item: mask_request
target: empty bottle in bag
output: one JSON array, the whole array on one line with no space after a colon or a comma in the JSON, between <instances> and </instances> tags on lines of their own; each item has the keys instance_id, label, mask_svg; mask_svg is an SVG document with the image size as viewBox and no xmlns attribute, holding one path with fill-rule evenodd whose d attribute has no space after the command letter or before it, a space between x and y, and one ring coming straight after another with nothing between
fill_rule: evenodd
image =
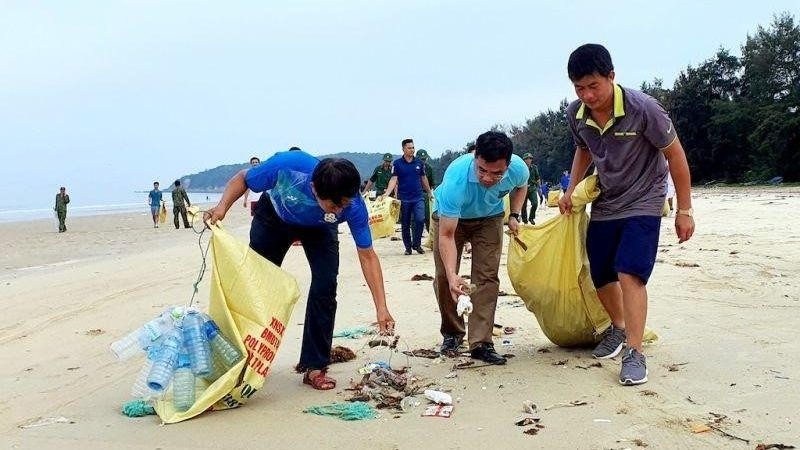
<instances>
[{"instance_id":1,"label":"empty bottle in bag","mask_svg":"<svg viewBox=\"0 0 800 450\"><path fill-rule=\"evenodd\" d=\"M209 342L214 359L219 357L219 361L228 369L232 367L242 359L242 353L231 341L227 339L213 320L209 320L204 323L204 330Z\"/></svg>"},{"instance_id":2,"label":"empty bottle in bag","mask_svg":"<svg viewBox=\"0 0 800 450\"><path fill-rule=\"evenodd\" d=\"M202 377L208 375L211 370L211 353L208 339L203 328L204 319L201 314L194 310L190 310L184 317L182 322L183 342L189 355L192 369L194 374Z\"/></svg>"},{"instance_id":3,"label":"empty bottle in bag","mask_svg":"<svg viewBox=\"0 0 800 450\"><path fill-rule=\"evenodd\" d=\"M163 342L159 347L157 354L153 361L153 366L148 376L147 381L148 387L154 391L161 393L166 389L173 377L177 362L181 346L180 334L177 329L175 329L167 334Z\"/></svg>"},{"instance_id":4,"label":"empty bottle in bag","mask_svg":"<svg viewBox=\"0 0 800 450\"><path fill-rule=\"evenodd\" d=\"M141 350L145 350L155 343L168 331L174 327L173 322L168 312L165 313L150 321L121 339L116 341L111 344L111 350L119 360L126 360L133 356Z\"/></svg>"},{"instance_id":5,"label":"empty bottle in bag","mask_svg":"<svg viewBox=\"0 0 800 450\"><path fill-rule=\"evenodd\" d=\"M178 360L178 365L175 371L173 382L173 405L176 411L187 411L195 403L195 376L192 371L189 356L184 354L180 354Z\"/></svg>"}]
</instances>

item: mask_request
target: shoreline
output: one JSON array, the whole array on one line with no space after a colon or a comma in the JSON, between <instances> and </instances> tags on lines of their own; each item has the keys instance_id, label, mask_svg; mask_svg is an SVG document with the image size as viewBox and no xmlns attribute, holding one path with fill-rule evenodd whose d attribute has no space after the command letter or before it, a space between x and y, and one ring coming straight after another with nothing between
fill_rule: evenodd
<instances>
[{"instance_id":1,"label":"shoreline","mask_svg":"<svg viewBox=\"0 0 800 450\"><path fill-rule=\"evenodd\" d=\"M167 224L156 230L145 213L125 213L67 219L68 232L58 235L46 220L0 224L0 249L5 255L0 271L0 294L6 299L0 335L0 382L8 388L0 403L0 442L15 448L226 448L235 440L243 448L324 446L328 448L471 448L500 445L506 448L633 448L637 439L653 448L712 448L751 449L758 443L797 444L800 428L795 416L800 393L791 387L800 377L795 331L800 327L800 223L787 213L800 209L800 189L727 192L699 189L693 194L698 230L691 241L678 245L671 218L663 221L655 272L649 283L648 325L661 339L645 348L651 381L635 388L618 385L619 360L603 360L598 368L587 349L560 349L545 338L532 314L514 296L499 297L495 323L516 328L515 334L495 338L498 351L515 355L506 365L453 370L454 360L431 360L395 355L395 364L410 365L415 376L448 390L456 401L452 417L446 419L382 410L375 420L351 422L303 414L303 408L347 400L350 379L358 379L357 369L369 360L385 360L387 355L366 345L370 338L333 340L356 351L356 360L331 366L330 375L339 382L333 391L314 391L292 370L299 354L310 275L302 247L291 247L282 266L297 279L301 292L265 386L242 408L204 414L182 423L160 428L158 417L127 418L119 412L143 360L116 362L107 346L171 305L183 305L189 299L202 261L197 233ZM388 306L396 321L402 349L436 349L441 341L437 303L429 281L411 281L412 275L434 272L431 254L404 256L401 243L380 238L374 245L383 267ZM374 309L349 232L342 226L336 330L374 322ZM225 217L225 229L242 241L249 239L249 212L238 203ZM523 415L522 402L537 403L543 427L534 437L513 423ZM735 441L715 431L694 433L690 425L707 423L751 442ZM40 418L63 417L72 422L29 428L19 427ZM210 267L194 300L207 307ZM500 270L500 289L513 294L503 258ZM537 210L537 223L555 215L557 207ZM578 407L547 407L575 401L586 402Z\"/></svg>"}]
</instances>

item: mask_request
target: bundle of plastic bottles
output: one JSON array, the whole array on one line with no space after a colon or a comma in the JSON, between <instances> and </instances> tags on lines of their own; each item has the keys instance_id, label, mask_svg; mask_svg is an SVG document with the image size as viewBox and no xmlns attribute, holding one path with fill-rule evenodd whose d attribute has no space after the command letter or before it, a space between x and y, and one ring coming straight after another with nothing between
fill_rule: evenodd
<instances>
[{"instance_id":1,"label":"bundle of plastic bottles","mask_svg":"<svg viewBox=\"0 0 800 450\"><path fill-rule=\"evenodd\" d=\"M243 358L240 351L209 316L193 308L172 307L123 338L111 344L111 350L119 360L126 360L142 352L147 358L132 388L131 394L134 398L146 400L157 398L167 398L171 386L172 401L176 411L186 411L194 404L196 397Z\"/></svg>"}]
</instances>

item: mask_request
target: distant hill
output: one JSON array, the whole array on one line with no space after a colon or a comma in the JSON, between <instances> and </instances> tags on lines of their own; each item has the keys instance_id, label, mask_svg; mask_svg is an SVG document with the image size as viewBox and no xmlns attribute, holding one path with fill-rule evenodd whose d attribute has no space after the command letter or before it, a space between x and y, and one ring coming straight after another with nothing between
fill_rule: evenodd
<instances>
[{"instance_id":1,"label":"distant hill","mask_svg":"<svg viewBox=\"0 0 800 450\"><path fill-rule=\"evenodd\" d=\"M233 164L223 165L197 173L182 176L181 179L183 184L188 191L201 192L221 192L224 188L230 178L239 171L249 166L248 162L240 164ZM381 161L383 153L367 153L341 152L334 154L319 156L320 159L328 157L344 158L349 160L354 163L360 174L363 181L371 175L374 169ZM399 157L399 154L394 156Z\"/></svg>"}]
</instances>

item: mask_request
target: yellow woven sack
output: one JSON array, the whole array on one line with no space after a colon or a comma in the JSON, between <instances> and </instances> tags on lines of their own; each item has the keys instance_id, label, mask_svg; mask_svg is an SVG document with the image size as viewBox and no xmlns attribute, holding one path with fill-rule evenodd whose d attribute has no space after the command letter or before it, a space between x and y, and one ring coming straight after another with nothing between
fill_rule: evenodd
<instances>
[{"instance_id":1,"label":"yellow woven sack","mask_svg":"<svg viewBox=\"0 0 800 450\"><path fill-rule=\"evenodd\" d=\"M590 175L575 188L571 198L573 206L571 215L559 215L539 225L521 225L519 235L509 243L507 268L512 285L527 307L535 316L545 336L555 344L564 347L584 346L599 343L599 334L611 324L610 318L600 302L591 278L585 244L589 215L585 212L586 206L600 195L598 175ZM654 342L658 337L651 330L645 329L644 342Z\"/></svg>"},{"instance_id":2,"label":"yellow woven sack","mask_svg":"<svg viewBox=\"0 0 800 450\"><path fill-rule=\"evenodd\" d=\"M558 205L558 200L560 199L561 195L561 191L559 190L552 190L548 192L547 202L547 206L550 207L557 207Z\"/></svg>"},{"instance_id":3,"label":"yellow woven sack","mask_svg":"<svg viewBox=\"0 0 800 450\"><path fill-rule=\"evenodd\" d=\"M508 252L508 274L514 288L523 300L527 308L535 315L544 334L555 344L566 347L586 345L596 342L596 333L610 325L610 319L600 303L590 277L584 242L588 223L588 216L585 211L585 206L599 195L598 179L594 174L579 184L572 195L573 211L571 215L559 215L538 225L521 225L517 238L510 241ZM555 192L550 192L549 200ZM559 192L555 191L556 200Z\"/></svg>"},{"instance_id":4,"label":"yellow woven sack","mask_svg":"<svg viewBox=\"0 0 800 450\"><path fill-rule=\"evenodd\" d=\"M369 222L372 238L374 240L394 235L395 229L395 224L398 222L400 214L400 201L391 197L387 196L382 199L378 198L372 201L365 199L367 206L369 218Z\"/></svg>"},{"instance_id":5,"label":"yellow woven sack","mask_svg":"<svg viewBox=\"0 0 800 450\"><path fill-rule=\"evenodd\" d=\"M158 218L158 222L163 225L166 221L167 216L167 212L166 207L164 202L162 202L159 211Z\"/></svg>"},{"instance_id":6,"label":"yellow woven sack","mask_svg":"<svg viewBox=\"0 0 800 450\"><path fill-rule=\"evenodd\" d=\"M226 336L235 343L246 357L202 392L190 409L184 412L178 412L173 408L171 388L164 399L157 401L155 405L156 411L164 423L174 423L189 419L207 410L218 410L234 408L246 403L263 385L279 347L288 321L299 295L298 285L293 277L252 250L247 244L233 237L218 226L213 226L210 247L212 276L210 293L209 314Z\"/></svg>"}]
</instances>

